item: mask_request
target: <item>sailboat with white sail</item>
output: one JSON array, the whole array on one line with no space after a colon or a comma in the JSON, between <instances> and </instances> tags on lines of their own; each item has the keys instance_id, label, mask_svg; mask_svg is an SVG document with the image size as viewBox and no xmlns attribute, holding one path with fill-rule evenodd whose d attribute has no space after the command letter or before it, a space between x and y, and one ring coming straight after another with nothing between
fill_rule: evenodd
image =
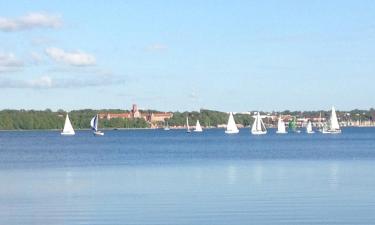
<instances>
[{"instance_id":1,"label":"sailboat with white sail","mask_svg":"<svg viewBox=\"0 0 375 225\"><path fill-rule=\"evenodd\" d=\"M287 133L284 121L282 120L281 115L278 120L278 125L276 133L279 134L285 134Z\"/></svg>"},{"instance_id":2,"label":"sailboat with white sail","mask_svg":"<svg viewBox=\"0 0 375 225\"><path fill-rule=\"evenodd\" d=\"M239 133L239 129L237 128L233 115L232 111L231 113L230 111L227 125L225 132L227 134L235 134Z\"/></svg>"},{"instance_id":3,"label":"sailboat with white sail","mask_svg":"<svg viewBox=\"0 0 375 225\"><path fill-rule=\"evenodd\" d=\"M61 135L66 136L70 136L75 135L75 132L70 121L68 114L66 116L64 127L62 133L61 131Z\"/></svg>"},{"instance_id":4,"label":"sailboat with white sail","mask_svg":"<svg viewBox=\"0 0 375 225\"><path fill-rule=\"evenodd\" d=\"M328 123L323 126L322 133L325 134L337 134L341 133L341 130L338 121L336 113L335 108L332 106L330 119L329 119Z\"/></svg>"},{"instance_id":5,"label":"sailboat with white sail","mask_svg":"<svg viewBox=\"0 0 375 225\"><path fill-rule=\"evenodd\" d=\"M203 130L199 122L199 120L197 120L194 132L202 132Z\"/></svg>"},{"instance_id":6,"label":"sailboat with white sail","mask_svg":"<svg viewBox=\"0 0 375 225\"><path fill-rule=\"evenodd\" d=\"M166 131L169 131L170 130L169 125L167 120L164 127L165 132Z\"/></svg>"},{"instance_id":7,"label":"sailboat with white sail","mask_svg":"<svg viewBox=\"0 0 375 225\"><path fill-rule=\"evenodd\" d=\"M306 128L306 132L307 134L311 134L315 133L312 128L312 124L311 121L308 121Z\"/></svg>"},{"instance_id":8,"label":"sailboat with white sail","mask_svg":"<svg viewBox=\"0 0 375 225\"><path fill-rule=\"evenodd\" d=\"M98 130L99 117L98 114L92 118L90 122L90 124L93 130L94 130L93 134L97 136L103 136L104 134L104 132Z\"/></svg>"},{"instance_id":9,"label":"sailboat with white sail","mask_svg":"<svg viewBox=\"0 0 375 225\"><path fill-rule=\"evenodd\" d=\"M186 117L186 123L187 131L185 132L190 133L191 133L191 130L190 130L188 117Z\"/></svg>"},{"instance_id":10,"label":"sailboat with white sail","mask_svg":"<svg viewBox=\"0 0 375 225\"><path fill-rule=\"evenodd\" d=\"M255 117L254 115L255 120L252 126L251 133L254 135L262 135L267 133L266 127L265 126L263 122L259 112L257 112Z\"/></svg>"}]
</instances>

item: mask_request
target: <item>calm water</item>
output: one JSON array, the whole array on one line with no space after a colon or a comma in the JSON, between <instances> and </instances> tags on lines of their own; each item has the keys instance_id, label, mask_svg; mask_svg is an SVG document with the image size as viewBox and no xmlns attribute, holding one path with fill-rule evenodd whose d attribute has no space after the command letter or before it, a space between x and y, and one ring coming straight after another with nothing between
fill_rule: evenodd
<instances>
[{"instance_id":1,"label":"calm water","mask_svg":"<svg viewBox=\"0 0 375 225\"><path fill-rule=\"evenodd\" d=\"M79 131L75 137L61 137L59 132L0 132L0 224L210 224L375 224L375 128L345 128L342 135L302 134L275 135L272 129L267 136L251 136L248 129L242 130L239 135L227 136L223 130L213 129L200 134L187 134L183 131L142 130L130 131L107 131L104 137L93 137L89 131Z\"/></svg>"}]
</instances>

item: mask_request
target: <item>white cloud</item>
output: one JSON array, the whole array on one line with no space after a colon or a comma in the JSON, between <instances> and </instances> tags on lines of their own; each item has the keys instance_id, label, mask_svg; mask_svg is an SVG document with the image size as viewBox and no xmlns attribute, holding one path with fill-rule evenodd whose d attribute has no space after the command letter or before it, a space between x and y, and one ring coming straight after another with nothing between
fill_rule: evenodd
<instances>
[{"instance_id":1,"label":"white cloud","mask_svg":"<svg viewBox=\"0 0 375 225\"><path fill-rule=\"evenodd\" d=\"M0 73L3 72L12 72L18 70L22 67L24 66L24 64L20 59L19 61L13 53L0 53Z\"/></svg>"},{"instance_id":2,"label":"white cloud","mask_svg":"<svg viewBox=\"0 0 375 225\"><path fill-rule=\"evenodd\" d=\"M83 52L81 51L67 52L62 49L51 47L52 48L47 48L45 51L48 56L52 59L58 62L67 64L75 66L88 66L93 65L97 62L94 56Z\"/></svg>"},{"instance_id":3,"label":"white cloud","mask_svg":"<svg viewBox=\"0 0 375 225\"><path fill-rule=\"evenodd\" d=\"M5 31L12 31L27 30L37 28L57 28L61 26L62 24L62 20L60 16L56 15L52 15L47 13L33 12L34 13L30 13L18 18L6 18L0 17L0 30Z\"/></svg>"},{"instance_id":4,"label":"white cloud","mask_svg":"<svg viewBox=\"0 0 375 225\"><path fill-rule=\"evenodd\" d=\"M31 80L26 82L27 85L25 86L32 88L51 88L53 84L52 82L52 78L48 76L43 76L36 79Z\"/></svg>"},{"instance_id":5,"label":"white cloud","mask_svg":"<svg viewBox=\"0 0 375 225\"><path fill-rule=\"evenodd\" d=\"M72 78L56 79L49 76L42 76L37 78L29 80L23 80L7 78L0 78L0 88L25 89L47 89L70 88L76 88L95 87L113 85L119 85L124 83L124 79L118 78L110 78L96 77L95 79L89 78L91 79L80 79Z\"/></svg>"}]
</instances>

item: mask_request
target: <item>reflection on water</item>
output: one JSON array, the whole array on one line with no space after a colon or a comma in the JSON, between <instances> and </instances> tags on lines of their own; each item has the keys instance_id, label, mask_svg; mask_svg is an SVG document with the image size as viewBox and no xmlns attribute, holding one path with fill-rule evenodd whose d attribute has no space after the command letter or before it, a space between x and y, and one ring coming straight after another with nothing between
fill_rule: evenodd
<instances>
[{"instance_id":1,"label":"reflection on water","mask_svg":"<svg viewBox=\"0 0 375 225\"><path fill-rule=\"evenodd\" d=\"M258 164L256 165L252 168L253 174L253 178L256 184L260 184L262 183L263 169L261 165Z\"/></svg>"},{"instance_id":2,"label":"reflection on water","mask_svg":"<svg viewBox=\"0 0 375 225\"><path fill-rule=\"evenodd\" d=\"M330 183L330 187L335 190L336 190L339 184L339 164L336 162L332 162L330 165L330 180L329 178Z\"/></svg>"},{"instance_id":3,"label":"reflection on water","mask_svg":"<svg viewBox=\"0 0 375 225\"><path fill-rule=\"evenodd\" d=\"M228 184L234 184L236 183L237 175L237 170L236 166L232 165L229 165L227 168L227 174L228 180Z\"/></svg>"},{"instance_id":4,"label":"reflection on water","mask_svg":"<svg viewBox=\"0 0 375 225\"><path fill-rule=\"evenodd\" d=\"M371 161L290 161L233 161L226 163L213 163L165 166L136 166L96 167L0 171L0 179L4 185L0 186L0 224L206 224L247 224L251 221L256 224L339 224L371 224L375 219L375 215L369 212L375 211L375 164Z\"/></svg>"}]
</instances>

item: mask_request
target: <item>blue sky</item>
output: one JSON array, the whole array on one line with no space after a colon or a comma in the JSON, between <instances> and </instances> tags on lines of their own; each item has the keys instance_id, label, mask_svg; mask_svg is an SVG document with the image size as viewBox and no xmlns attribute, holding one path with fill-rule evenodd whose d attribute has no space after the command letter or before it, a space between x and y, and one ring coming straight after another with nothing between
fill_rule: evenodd
<instances>
[{"instance_id":1,"label":"blue sky","mask_svg":"<svg viewBox=\"0 0 375 225\"><path fill-rule=\"evenodd\" d=\"M89 108L130 108L132 103L137 103L140 108L149 108L167 111L197 110L205 108L227 111L268 110L306 110L329 109L332 104L339 110L375 107L375 1L298 1L70 1L0 1L0 109L10 108L21 109L63 109L67 110Z\"/></svg>"}]
</instances>

